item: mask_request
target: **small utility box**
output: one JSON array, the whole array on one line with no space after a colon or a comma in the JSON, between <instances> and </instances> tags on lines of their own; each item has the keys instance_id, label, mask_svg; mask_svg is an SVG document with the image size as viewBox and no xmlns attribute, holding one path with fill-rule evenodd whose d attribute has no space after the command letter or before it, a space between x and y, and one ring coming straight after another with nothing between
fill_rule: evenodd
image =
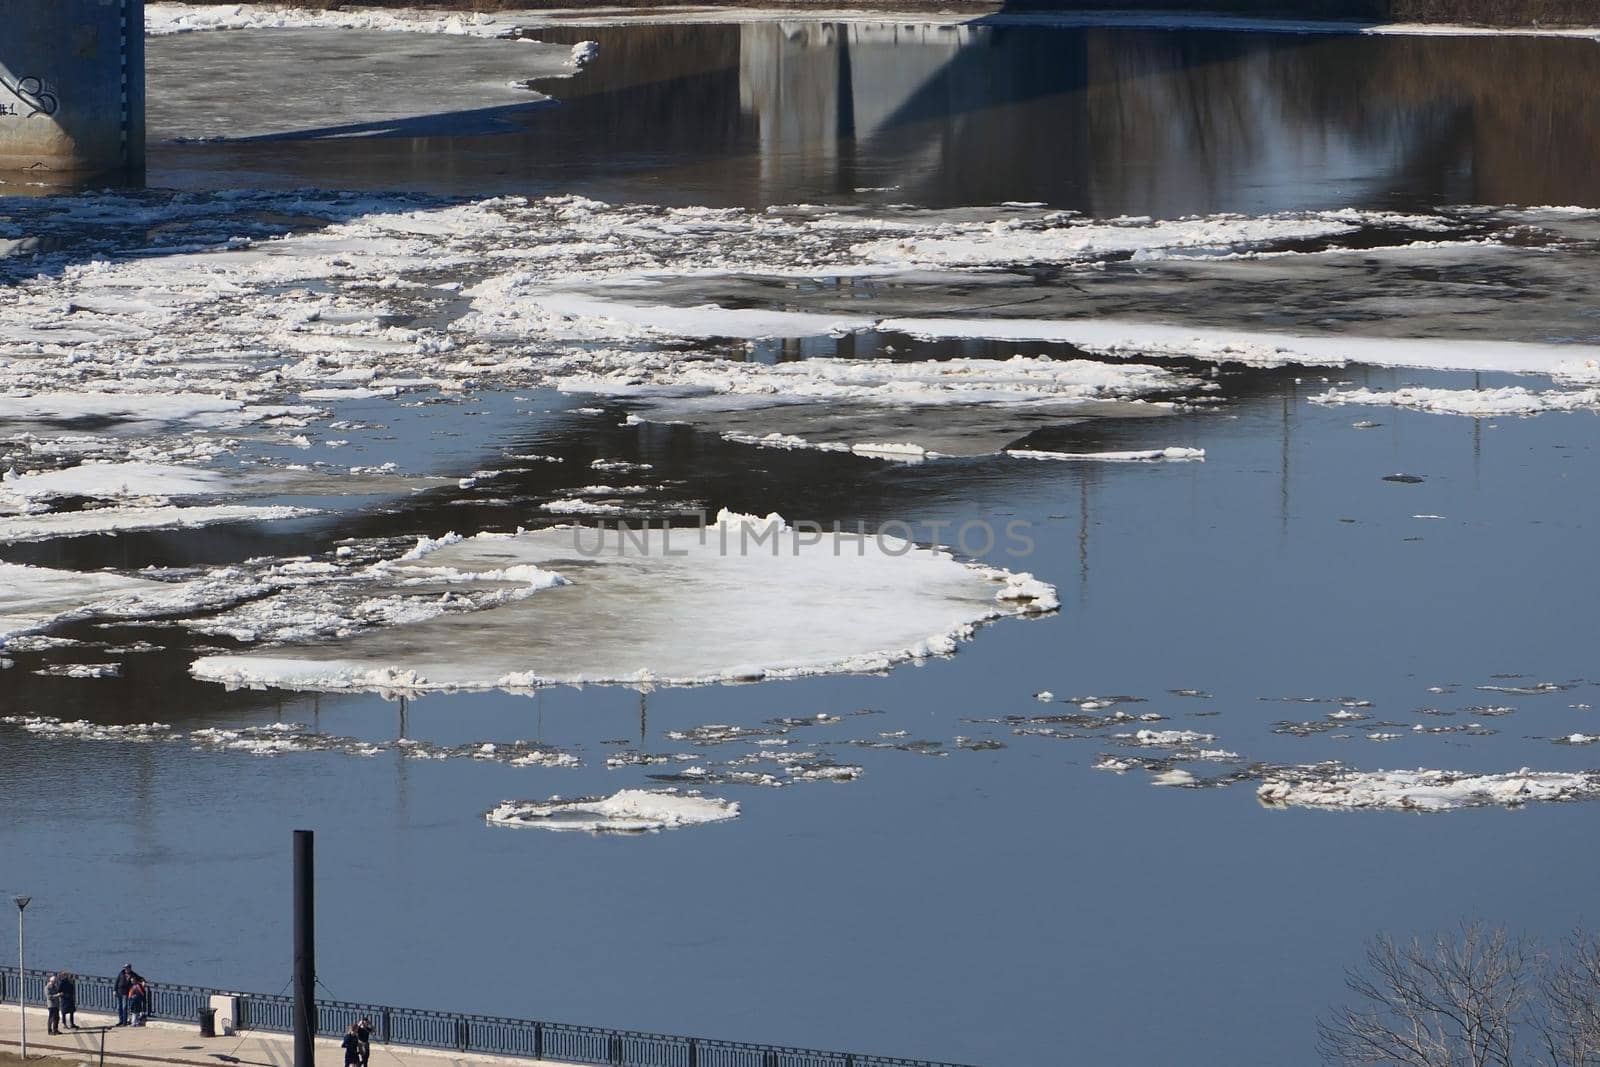
<instances>
[{"instance_id":1,"label":"small utility box","mask_svg":"<svg viewBox=\"0 0 1600 1067\"><path fill-rule=\"evenodd\" d=\"M213 994L209 1001L209 1008L214 1014L214 1025L215 1033L220 1036L228 1036L236 1034L240 999L237 995L223 994Z\"/></svg>"}]
</instances>

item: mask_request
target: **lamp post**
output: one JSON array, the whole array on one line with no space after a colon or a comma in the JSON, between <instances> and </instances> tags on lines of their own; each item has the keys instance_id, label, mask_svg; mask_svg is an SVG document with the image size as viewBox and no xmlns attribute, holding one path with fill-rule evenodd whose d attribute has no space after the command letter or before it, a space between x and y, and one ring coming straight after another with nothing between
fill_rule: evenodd
<instances>
[{"instance_id":1,"label":"lamp post","mask_svg":"<svg viewBox=\"0 0 1600 1067\"><path fill-rule=\"evenodd\" d=\"M31 901L31 896L17 895L13 899L18 911L19 931L18 947L19 951L18 986L18 997L20 1024L20 1055L25 1061L27 1054L25 975L25 937L23 916L26 908Z\"/></svg>"}]
</instances>

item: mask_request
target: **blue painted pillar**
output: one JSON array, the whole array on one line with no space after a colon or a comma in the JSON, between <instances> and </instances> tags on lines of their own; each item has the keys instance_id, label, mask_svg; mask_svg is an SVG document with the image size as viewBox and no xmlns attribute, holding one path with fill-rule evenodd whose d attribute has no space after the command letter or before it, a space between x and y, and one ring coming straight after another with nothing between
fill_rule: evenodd
<instances>
[{"instance_id":1,"label":"blue painted pillar","mask_svg":"<svg viewBox=\"0 0 1600 1067\"><path fill-rule=\"evenodd\" d=\"M0 171L77 174L143 171L145 150L144 0L0 0Z\"/></svg>"}]
</instances>

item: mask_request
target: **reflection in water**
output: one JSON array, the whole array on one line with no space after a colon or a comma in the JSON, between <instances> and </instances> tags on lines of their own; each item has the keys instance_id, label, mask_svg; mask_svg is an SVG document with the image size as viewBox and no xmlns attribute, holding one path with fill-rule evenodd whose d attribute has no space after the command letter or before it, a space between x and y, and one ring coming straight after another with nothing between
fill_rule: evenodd
<instances>
[{"instance_id":1,"label":"reflection in water","mask_svg":"<svg viewBox=\"0 0 1600 1067\"><path fill-rule=\"evenodd\" d=\"M514 115L517 132L504 135L158 146L152 151L153 182L211 187L217 168L251 171L250 183L403 187L451 193L582 191L606 199L758 205L861 198L944 206L1031 200L1101 216L1229 211L1258 212L1345 204L1395 206L1443 203L1600 203L1591 178L1600 166L1600 48L1585 39L1381 37L1149 30L796 22L730 26L645 26L540 29L547 42L600 41L599 57L580 76L540 85L562 103Z\"/></svg>"}]
</instances>

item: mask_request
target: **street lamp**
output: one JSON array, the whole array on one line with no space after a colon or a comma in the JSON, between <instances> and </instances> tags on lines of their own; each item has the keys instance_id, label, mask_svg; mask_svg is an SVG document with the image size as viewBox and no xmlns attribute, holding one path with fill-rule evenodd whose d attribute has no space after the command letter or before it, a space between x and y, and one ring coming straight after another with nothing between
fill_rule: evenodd
<instances>
[{"instance_id":1,"label":"street lamp","mask_svg":"<svg viewBox=\"0 0 1600 1067\"><path fill-rule=\"evenodd\" d=\"M18 910L19 937L18 999L20 1022L20 1057L25 1060L27 1056L25 977L24 928L23 916L26 908L31 901L31 896L17 895L12 898Z\"/></svg>"}]
</instances>

